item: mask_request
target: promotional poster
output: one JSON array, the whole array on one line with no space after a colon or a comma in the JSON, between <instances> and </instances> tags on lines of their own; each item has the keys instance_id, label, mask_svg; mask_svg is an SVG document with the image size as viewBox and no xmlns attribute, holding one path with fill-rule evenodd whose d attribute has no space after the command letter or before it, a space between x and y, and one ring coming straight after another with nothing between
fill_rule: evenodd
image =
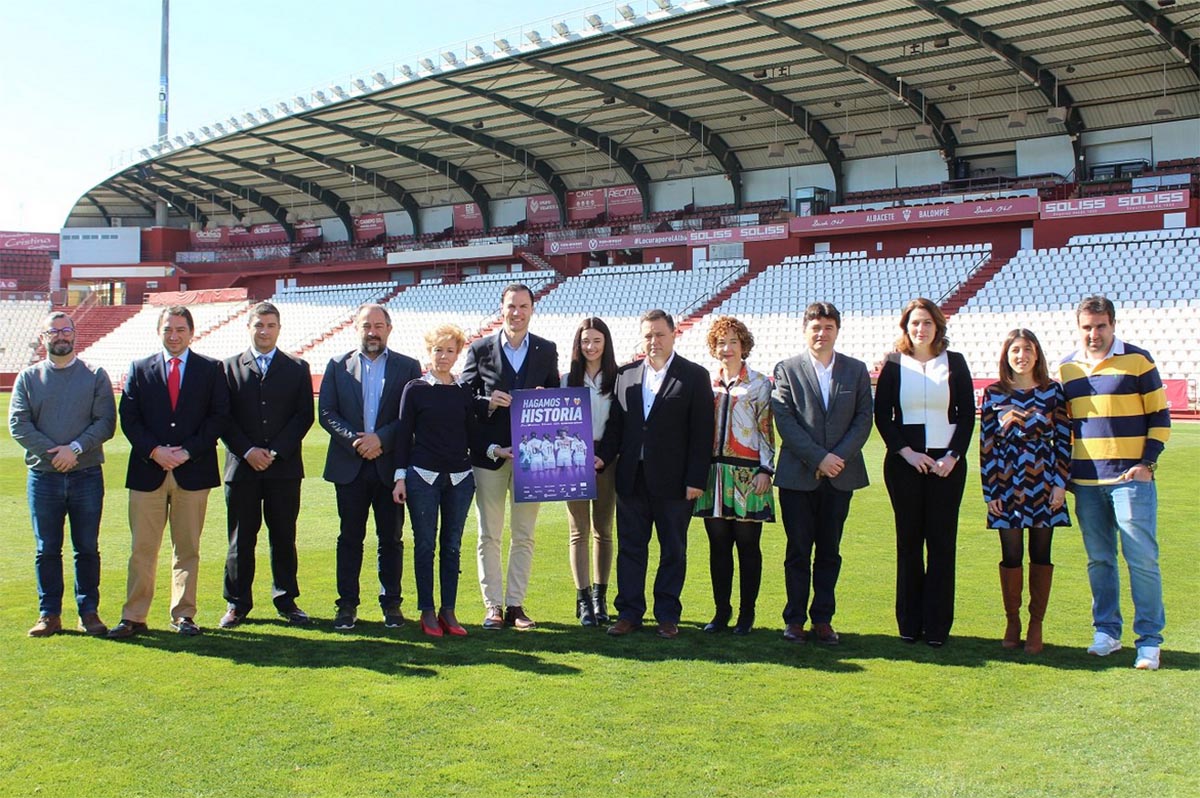
<instances>
[{"instance_id":1,"label":"promotional poster","mask_svg":"<svg viewBox=\"0 0 1200 798\"><path fill-rule=\"evenodd\" d=\"M512 392L511 421L514 461L513 466L514 500L518 502L534 502L595 499L596 492L590 399L587 388L520 390Z\"/></svg>"}]
</instances>

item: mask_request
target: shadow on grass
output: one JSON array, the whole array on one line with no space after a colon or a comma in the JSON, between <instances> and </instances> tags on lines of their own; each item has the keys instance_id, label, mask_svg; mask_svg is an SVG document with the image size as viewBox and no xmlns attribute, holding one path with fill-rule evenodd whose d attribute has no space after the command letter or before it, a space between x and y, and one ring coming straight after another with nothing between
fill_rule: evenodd
<instances>
[{"instance_id":1,"label":"shadow on grass","mask_svg":"<svg viewBox=\"0 0 1200 798\"><path fill-rule=\"evenodd\" d=\"M942 649L906 643L891 635L842 633L840 646L785 642L779 630L758 628L745 637L703 634L699 626L683 625L678 640L657 639L651 625L620 639L607 636L602 629L585 629L575 625L544 623L530 632L494 631L470 628L468 638L428 638L412 620L402 629L388 629L379 622L361 621L352 632L333 631L329 619L315 619L312 627L296 628L265 620L249 620L233 630L214 629L195 639L155 631L125 642L170 653L219 658L235 663L264 667L323 668L356 667L398 677L431 677L448 668L495 665L526 673L553 676L580 676L588 668L566 663L580 655L651 663L691 661L719 664L765 664L835 673L854 673L866 670L872 661L904 661L938 666L983 667L996 662L1065 670L1096 671L1131 668L1133 649L1103 658L1086 655L1082 648L1050 645L1037 657L1001 648L997 639L953 635ZM1200 670L1200 654L1168 649L1163 658L1169 670Z\"/></svg>"}]
</instances>

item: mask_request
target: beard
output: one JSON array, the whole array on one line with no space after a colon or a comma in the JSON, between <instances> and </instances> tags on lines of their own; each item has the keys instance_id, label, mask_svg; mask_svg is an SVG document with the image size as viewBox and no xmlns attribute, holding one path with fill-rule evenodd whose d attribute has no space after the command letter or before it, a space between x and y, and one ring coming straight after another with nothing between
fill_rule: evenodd
<instances>
[{"instance_id":1,"label":"beard","mask_svg":"<svg viewBox=\"0 0 1200 798\"><path fill-rule=\"evenodd\" d=\"M72 353L74 349L74 345L73 341L60 340L56 340L49 345L48 350L49 354L56 356L64 356Z\"/></svg>"},{"instance_id":2,"label":"beard","mask_svg":"<svg viewBox=\"0 0 1200 798\"><path fill-rule=\"evenodd\" d=\"M383 340L377 337L371 338L363 338L361 341L361 351L368 354L380 352L383 350L384 346Z\"/></svg>"}]
</instances>

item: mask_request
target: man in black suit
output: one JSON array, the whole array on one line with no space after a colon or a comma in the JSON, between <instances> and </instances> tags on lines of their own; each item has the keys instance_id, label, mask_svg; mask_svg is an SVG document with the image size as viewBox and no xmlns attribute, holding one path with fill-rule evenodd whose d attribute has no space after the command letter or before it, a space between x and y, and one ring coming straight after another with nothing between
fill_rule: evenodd
<instances>
[{"instance_id":1,"label":"man in black suit","mask_svg":"<svg viewBox=\"0 0 1200 798\"><path fill-rule=\"evenodd\" d=\"M164 528L170 522L173 557L171 627L182 635L193 636L201 633L195 622L197 573L200 557L200 542L209 490L221 483L215 444L228 423L229 395L220 363L189 350L195 326L189 310L181 305L163 308L157 325L164 350L132 363L118 407L121 429L131 443L127 472L132 549L128 568L127 597L119 624L107 633L110 638L128 638L146 630L146 620L154 593L156 565Z\"/></svg>"},{"instance_id":2,"label":"man in black suit","mask_svg":"<svg viewBox=\"0 0 1200 798\"><path fill-rule=\"evenodd\" d=\"M515 283L504 287L501 305L502 327L499 333L476 340L469 347L460 381L475 393L483 450L472 451L473 476L475 480L479 536L477 553L479 577L486 611L483 628L499 629L506 625L525 631L537 625L525 612L524 601L531 570L538 503L510 503L510 545L506 581L501 574L501 546L506 501L512 490L512 447L510 421L511 390L559 387L556 344L527 332L533 309L533 293L527 285Z\"/></svg>"},{"instance_id":3,"label":"man in black suit","mask_svg":"<svg viewBox=\"0 0 1200 798\"><path fill-rule=\"evenodd\" d=\"M297 579L296 524L300 507L301 483L304 473L301 444L314 419L311 376L308 363L276 348L281 328L279 310L272 303L260 302L251 309L248 322L252 347L224 361L223 368L231 399L231 422L222 438L227 448L224 479L229 542L223 590L229 608L218 625L229 629L242 623L253 606L252 589L255 572L255 546L264 519L269 533L273 601L279 615L293 625L308 625L310 617L295 605L299 592Z\"/></svg>"},{"instance_id":4,"label":"man in black suit","mask_svg":"<svg viewBox=\"0 0 1200 798\"><path fill-rule=\"evenodd\" d=\"M408 382L422 375L417 360L386 348L392 327L387 310L379 304L362 305L355 315L355 326L360 336L360 348L331 359L324 373L318 404L320 425L331 434L323 478L334 483L341 530L337 542L337 609L333 628L346 631L355 627L359 602L359 582L368 514L373 512L378 542L379 599L386 627L399 628L406 622L400 609L401 595L403 509L392 500L393 468L391 459L402 391Z\"/></svg>"},{"instance_id":5,"label":"man in black suit","mask_svg":"<svg viewBox=\"0 0 1200 798\"><path fill-rule=\"evenodd\" d=\"M775 366L772 408L781 443L775 478L787 541L784 565L787 602L784 610L785 638L796 643L808 639L805 620L812 620L812 635L821 643L832 646L840 641L831 623L835 608L835 589L841 566L840 543L853 492L869 484L862 450L871 432L872 404L869 376L864 362L834 352L840 325L840 313L831 303L817 302L805 309L803 334L808 350ZM811 584L813 596L811 606L807 606Z\"/></svg>"},{"instance_id":6,"label":"man in black suit","mask_svg":"<svg viewBox=\"0 0 1200 798\"><path fill-rule=\"evenodd\" d=\"M619 454L616 477L618 550L617 561L618 594L614 605L620 617L607 633L618 637L640 628L646 610L645 585L651 528L656 530L660 548L660 562L654 585L654 612L660 638L675 639L681 612L680 596L686 573L686 538L694 500L702 495L709 467L714 431L714 398L707 370L674 353L675 328L672 317L663 310L650 310L640 318L641 330L646 359L622 366L617 375L611 412L600 447L600 468Z\"/></svg>"}]
</instances>

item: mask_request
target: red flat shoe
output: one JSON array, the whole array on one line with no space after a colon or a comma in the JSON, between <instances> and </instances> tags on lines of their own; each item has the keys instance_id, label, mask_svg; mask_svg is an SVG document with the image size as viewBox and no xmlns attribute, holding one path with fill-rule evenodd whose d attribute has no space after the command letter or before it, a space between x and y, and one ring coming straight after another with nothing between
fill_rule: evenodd
<instances>
[{"instance_id":1,"label":"red flat shoe","mask_svg":"<svg viewBox=\"0 0 1200 798\"><path fill-rule=\"evenodd\" d=\"M467 630L462 626L457 624L453 625L447 623L444 619L439 616L438 621L440 628L440 630L452 636L467 636Z\"/></svg>"},{"instance_id":2,"label":"red flat shoe","mask_svg":"<svg viewBox=\"0 0 1200 798\"><path fill-rule=\"evenodd\" d=\"M427 625L423 618L420 622L420 626L423 633L429 636L438 638L443 637L443 632L441 624L433 626Z\"/></svg>"}]
</instances>

